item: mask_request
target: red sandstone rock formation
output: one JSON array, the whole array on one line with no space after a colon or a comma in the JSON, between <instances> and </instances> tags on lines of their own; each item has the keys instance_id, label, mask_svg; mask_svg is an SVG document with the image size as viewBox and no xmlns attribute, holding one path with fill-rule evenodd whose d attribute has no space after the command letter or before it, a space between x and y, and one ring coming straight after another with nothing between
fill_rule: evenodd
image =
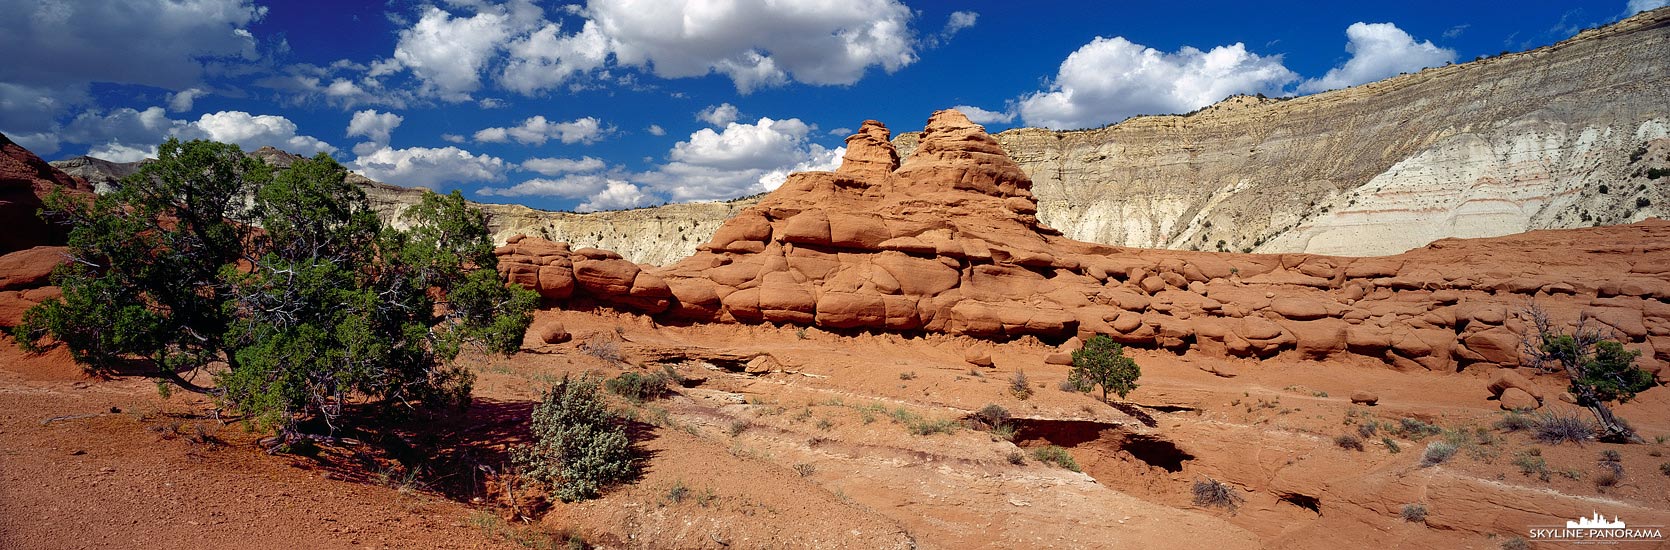
<instances>
[{"instance_id":1,"label":"red sandstone rock formation","mask_svg":"<svg viewBox=\"0 0 1670 550\"><path fill-rule=\"evenodd\" d=\"M839 329L945 333L999 339L1030 335L1056 340L1102 333L1126 344L1221 356L1264 357L1283 353L1317 360L1349 354L1376 358L1395 368L1440 370L1517 365L1521 323L1515 314L1533 300L1564 321L1586 310L1643 352L1643 364L1657 372L1670 357L1670 223L1656 220L1618 227L1538 232L1491 239L1445 240L1395 257L1351 258L1296 254L1260 255L1132 249L1072 241L1038 222L1029 179L986 132L955 111L939 111L930 119L917 150L902 167L881 123L869 121L847 141L848 153L838 171L795 174L770 196L725 223L698 253L670 267L639 266L605 251L579 250L533 238L516 238L498 251L505 276L554 300L581 299L667 317L709 322L792 323Z\"/></svg>"},{"instance_id":2,"label":"red sandstone rock formation","mask_svg":"<svg viewBox=\"0 0 1670 550\"><path fill-rule=\"evenodd\" d=\"M92 188L86 182L63 173L0 133L0 220L4 220L4 229L0 231L0 254L26 249L36 246L62 244L67 233L63 228L50 226L37 216L37 212L42 206L42 199L55 189L61 188L74 193L92 193Z\"/></svg>"}]
</instances>

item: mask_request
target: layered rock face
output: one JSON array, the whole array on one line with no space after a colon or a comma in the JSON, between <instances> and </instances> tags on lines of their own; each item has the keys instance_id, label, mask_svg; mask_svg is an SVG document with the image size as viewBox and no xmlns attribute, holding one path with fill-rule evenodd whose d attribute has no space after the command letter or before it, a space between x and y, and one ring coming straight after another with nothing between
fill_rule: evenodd
<instances>
[{"instance_id":1,"label":"layered rock face","mask_svg":"<svg viewBox=\"0 0 1670 550\"><path fill-rule=\"evenodd\" d=\"M1670 9L1659 9L1537 50L1423 71L1357 87L1286 100L1237 97L1187 116L1145 116L1095 130L1014 129L995 137L1034 180L1040 219L1077 240L1149 248L1371 255L1400 253L1442 238L1499 236L1536 229L1622 224L1666 214L1670 189L1646 177L1648 169L1670 167L1670 65ZM896 142L907 158L917 136L906 134Z\"/></svg>"},{"instance_id":2,"label":"layered rock face","mask_svg":"<svg viewBox=\"0 0 1670 550\"><path fill-rule=\"evenodd\" d=\"M1584 311L1643 351L1643 362L1656 372L1670 355L1670 223L1655 220L1619 227L1537 232L1495 239L1446 240L1395 257L1349 258L1298 254L1262 255L1131 249L1074 241L1039 222L1028 176L984 131L954 110L933 115L913 155L901 165L882 124L869 120L848 142L847 157L838 171L795 174L778 190L725 223L694 256L665 268L634 264L611 253L518 236L498 250L501 272L551 299L599 303L665 317L709 322L790 323L846 330L946 333L1002 340L1029 335L1055 340L1103 334L1130 345L1220 356L1261 357L1284 354L1316 359L1358 356L1406 369L1452 370L1465 367L1517 365L1521 310L1532 300L1563 322Z\"/></svg>"}]
</instances>

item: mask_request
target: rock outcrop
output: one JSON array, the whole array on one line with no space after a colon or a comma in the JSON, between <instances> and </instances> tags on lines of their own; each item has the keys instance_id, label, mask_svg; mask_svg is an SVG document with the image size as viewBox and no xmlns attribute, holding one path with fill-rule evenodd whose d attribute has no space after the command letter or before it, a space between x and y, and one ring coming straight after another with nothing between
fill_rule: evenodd
<instances>
[{"instance_id":1,"label":"rock outcrop","mask_svg":"<svg viewBox=\"0 0 1670 550\"><path fill-rule=\"evenodd\" d=\"M54 190L61 189L69 193L90 193L93 189L85 182L61 172L26 149L0 134L0 220L4 220L5 229L0 231L0 254L31 248L37 246L63 244L68 232L64 228L52 225L41 219L37 213L43 206L43 199Z\"/></svg>"},{"instance_id":2,"label":"rock outcrop","mask_svg":"<svg viewBox=\"0 0 1670 550\"><path fill-rule=\"evenodd\" d=\"M553 300L587 301L666 317L705 322L788 323L842 330L947 333L999 340L1031 335L1052 341L1103 334L1129 345L1219 356L1327 359L1354 356L1380 361L1394 368L1440 370L1516 366L1523 324L1516 314L1534 300L1557 319L1569 320L1586 311L1643 352L1643 363L1657 372L1670 354L1670 225L1657 219L1616 227L1537 232L1491 239L1445 240L1393 257L1350 258L1297 254L1265 255L1133 249L1073 241L1038 221L1029 178L982 129L954 110L933 115L917 149L901 165L881 123L869 121L849 140L846 159L838 171L793 174L781 188L725 223L694 256L666 268L636 264L604 251L516 236L498 250L503 274Z\"/></svg>"}]
</instances>

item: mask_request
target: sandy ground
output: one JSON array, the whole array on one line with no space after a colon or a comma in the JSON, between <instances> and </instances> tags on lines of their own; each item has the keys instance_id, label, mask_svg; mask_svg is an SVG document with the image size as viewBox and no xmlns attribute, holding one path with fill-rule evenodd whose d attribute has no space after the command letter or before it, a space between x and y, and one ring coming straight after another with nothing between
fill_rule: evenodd
<instances>
[{"instance_id":1,"label":"sandy ground","mask_svg":"<svg viewBox=\"0 0 1670 550\"><path fill-rule=\"evenodd\" d=\"M1659 472L1670 446L1653 440L1670 434L1670 393L1657 388L1618 410L1649 438L1649 445L1544 445L1491 426L1503 415L1486 390L1484 373L1397 372L1378 365L1286 360L1238 361L1135 352L1144 375L1122 408L1058 387L1068 368L1043 363L1051 347L1028 339L998 345L960 338L848 335L766 326L659 327L645 318L609 313L545 312L562 320L575 339L510 357L469 357L478 375L475 406L466 415L428 424L427 430L386 429L432 455L396 466L397 453L372 445L330 447L317 458L265 454L241 424L218 421L208 403L179 394L164 400L148 380L86 380L60 353L31 358L0 341L0 548L562 548L571 537L602 548L1213 548L1496 548L1534 526L1552 525L1597 511L1638 524L1670 525L1670 477ZM703 381L662 400L614 404L637 420L629 424L645 473L596 500L539 507L527 525L515 519L493 474L504 470L539 391L563 375L665 367ZM1434 467L1420 465L1425 446L1444 437L1392 433L1404 417L1471 434L1456 457ZM1015 417L1013 442L965 420L988 403L1003 406ZM1194 504L1191 489L1204 479L1223 482L1243 498L1235 509ZM1047 445L1064 446L1082 473L1039 461L1032 452ZM1602 483L1602 450L1618 451L1624 475L1609 487ZM765 352L773 358L767 372L745 373L733 359ZM968 346L988 348L996 367L976 367L962 361ZM608 342L620 351L620 362L589 355L581 344ZM1541 376L1547 409L1577 410L1557 400L1557 381ZM1546 463L1547 481L1515 464L1532 453ZM1379 394L1377 406L1353 405L1347 397L1359 389ZM1358 436L1364 450L1341 448L1337 435ZM1409 505L1425 507L1424 520L1404 519ZM1022 371L1031 392L1016 392L1012 380ZM915 433L937 421L945 433ZM1666 547L1662 541L1623 548Z\"/></svg>"}]
</instances>

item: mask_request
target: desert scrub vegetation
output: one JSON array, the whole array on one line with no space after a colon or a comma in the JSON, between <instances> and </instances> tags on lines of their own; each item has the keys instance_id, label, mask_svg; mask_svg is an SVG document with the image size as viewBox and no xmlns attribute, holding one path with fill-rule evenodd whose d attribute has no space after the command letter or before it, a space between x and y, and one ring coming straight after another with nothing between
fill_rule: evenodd
<instances>
[{"instance_id":1,"label":"desert scrub vegetation","mask_svg":"<svg viewBox=\"0 0 1670 550\"><path fill-rule=\"evenodd\" d=\"M1011 418L1009 411L1001 406L994 404L988 404L973 414L970 419L975 429L985 429L991 434L994 441L998 440L1011 441L1015 438L1016 427L1010 422Z\"/></svg>"},{"instance_id":2,"label":"desert scrub vegetation","mask_svg":"<svg viewBox=\"0 0 1670 550\"><path fill-rule=\"evenodd\" d=\"M1537 415L1531 428L1533 438L1540 442L1553 445L1569 442L1580 444L1594 439L1597 431L1596 425L1578 416L1551 412Z\"/></svg>"},{"instance_id":3,"label":"desert scrub vegetation","mask_svg":"<svg viewBox=\"0 0 1670 550\"><path fill-rule=\"evenodd\" d=\"M1411 503L1403 506L1401 513L1401 517L1406 521L1414 523L1424 523L1428 514L1428 511L1425 505L1417 503Z\"/></svg>"},{"instance_id":4,"label":"desert scrub vegetation","mask_svg":"<svg viewBox=\"0 0 1670 550\"><path fill-rule=\"evenodd\" d=\"M904 425L911 434L921 436L955 433L961 425L958 421L949 419L941 419L933 420L927 419L901 406L893 410L889 414L896 423Z\"/></svg>"},{"instance_id":5,"label":"desert scrub vegetation","mask_svg":"<svg viewBox=\"0 0 1670 550\"><path fill-rule=\"evenodd\" d=\"M1523 475L1529 476L1534 475L1542 481L1549 481L1551 474L1547 462L1541 455L1541 450L1534 447L1516 453L1513 463Z\"/></svg>"},{"instance_id":6,"label":"desert scrub vegetation","mask_svg":"<svg viewBox=\"0 0 1670 550\"><path fill-rule=\"evenodd\" d=\"M508 522L498 516L486 511L475 511L468 518L469 523L489 536L509 542L521 547L533 550L586 550L593 547L578 532L568 531L547 531L537 526L523 526Z\"/></svg>"},{"instance_id":7,"label":"desert scrub vegetation","mask_svg":"<svg viewBox=\"0 0 1670 550\"><path fill-rule=\"evenodd\" d=\"M1046 446L1034 448L1031 453L1034 460L1053 465L1076 472L1082 471L1079 466L1066 449L1053 445Z\"/></svg>"},{"instance_id":8,"label":"desert scrub vegetation","mask_svg":"<svg viewBox=\"0 0 1670 550\"><path fill-rule=\"evenodd\" d=\"M1234 512L1244 500L1237 490L1230 486L1212 478L1208 477L1195 482L1192 488L1193 502L1196 506L1209 507L1218 507Z\"/></svg>"},{"instance_id":9,"label":"desert scrub vegetation","mask_svg":"<svg viewBox=\"0 0 1670 550\"><path fill-rule=\"evenodd\" d=\"M1011 378L1009 384L1009 392L1016 398L1020 400L1027 400L1034 394L1028 378L1023 371L1017 370Z\"/></svg>"},{"instance_id":10,"label":"desert scrub vegetation","mask_svg":"<svg viewBox=\"0 0 1670 550\"><path fill-rule=\"evenodd\" d=\"M460 194L428 194L401 214L407 230L381 222L362 189L346 181L347 171L326 153L278 169L245 154L234 144L170 139L159 146L156 159L125 179L116 190L87 201L56 192L46 199L45 216L70 226L66 264L52 274L63 294L29 309L12 335L29 352L64 345L76 362L92 373L121 371L155 378L164 393L177 389L210 395L219 406L237 411L253 428L277 430L279 444L301 435L298 425L320 425L333 433L351 420L350 411L376 416L405 414L420 405L435 412L468 404L474 375L454 361L466 345L506 355L518 350L538 294L500 280L484 213L469 207Z\"/></svg>"},{"instance_id":11,"label":"desert scrub vegetation","mask_svg":"<svg viewBox=\"0 0 1670 550\"><path fill-rule=\"evenodd\" d=\"M1445 462L1454 456L1457 451L1457 447L1453 444L1446 441L1436 441L1429 444L1423 453L1421 461L1421 467L1428 467L1435 466Z\"/></svg>"},{"instance_id":12,"label":"desert scrub vegetation","mask_svg":"<svg viewBox=\"0 0 1670 550\"><path fill-rule=\"evenodd\" d=\"M640 403L665 396L671 393L671 386L676 383L670 371L641 373L634 371L627 371L605 382L605 388L610 392L623 397L635 403Z\"/></svg>"},{"instance_id":13,"label":"desert scrub vegetation","mask_svg":"<svg viewBox=\"0 0 1670 550\"><path fill-rule=\"evenodd\" d=\"M637 465L621 417L609 409L600 397L598 379L590 376L575 378L566 376L543 394L532 414L530 443L516 450L512 457L527 478L544 485L562 500L568 502L597 498L607 486L630 479L637 473Z\"/></svg>"},{"instance_id":14,"label":"desert scrub vegetation","mask_svg":"<svg viewBox=\"0 0 1670 550\"><path fill-rule=\"evenodd\" d=\"M1348 434L1343 434L1334 438L1335 445L1341 449L1359 451L1364 451L1365 448L1361 440L1357 436Z\"/></svg>"}]
</instances>

